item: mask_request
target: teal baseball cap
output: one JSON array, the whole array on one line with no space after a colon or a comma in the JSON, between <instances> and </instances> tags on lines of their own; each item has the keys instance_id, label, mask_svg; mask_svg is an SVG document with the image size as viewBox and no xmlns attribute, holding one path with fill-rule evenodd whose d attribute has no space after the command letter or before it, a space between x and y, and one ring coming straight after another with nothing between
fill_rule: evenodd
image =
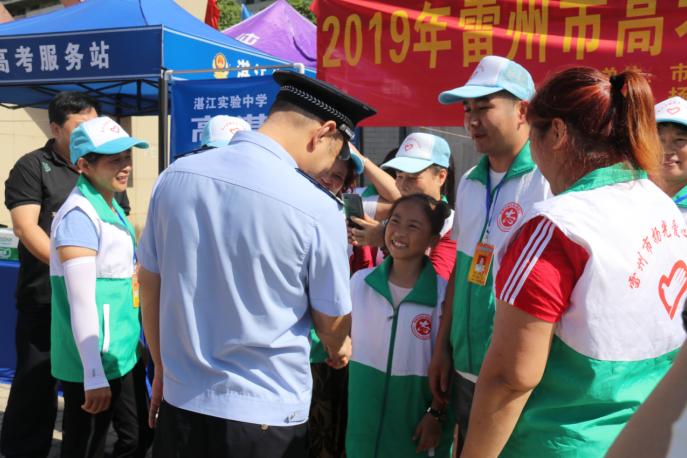
<instances>
[{"instance_id":1,"label":"teal baseball cap","mask_svg":"<svg viewBox=\"0 0 687 458\"><path fill-rule=\"evenodd\" d=\"M444 139L435 135L416 132L407 136L399 148L395 158L383 164L382 168L391 168L406 173L418 173L433 165L438 165L445 168L449 168L450 156L450 148L448 142Z\"/></svg>"},{"instance_id":2,"label":"teal baseball cap","mask_svg":"<svg viewBox=\"0 0 687 458\"><path fill-rule=\"evenodd\" d=\"M675 123L687 127L687 100L677 96L675 96L658 103L655 108L656 123Z\"/></svg>"},{"instance_id":3,"label":"teal baseball cap","mask_svg":"<svg viewBox=\"0 0 687 458\"><path fill-rule=\"evenodd\" d=\"M89 153L94 153L108 155L118 154L133 147L144 148L149 148L149 143L129 136L121 126L109 117L98 117L93 119L83 122L74 129L70 137L70 158L73 164L77 163L78 159Z\"/></svg>"},{"instance_id":4,"label":"teal baseball cap","mask_svg":"<svg viewBox=\"0 0 687 458\"><path fill-rule=\"evenodd\" d=\"M504 90L521 100L529 101L534 95L535 89L533 80L529 72L519 64L506 58L498 56L486 56L480 62L473 72L466 84L463 86L442 92L437 99L443 104L448 104L460 102L469 99L480 98Z\"/></svg>"}]
</instances>

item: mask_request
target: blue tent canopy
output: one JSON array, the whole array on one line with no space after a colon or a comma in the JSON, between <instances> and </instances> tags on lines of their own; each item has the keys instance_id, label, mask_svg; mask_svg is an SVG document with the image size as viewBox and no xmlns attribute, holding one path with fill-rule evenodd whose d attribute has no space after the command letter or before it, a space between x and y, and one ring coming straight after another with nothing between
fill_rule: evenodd
<instances>
[{"instance_id":1,"label":"blue tent canopy","mask_svg":"<svg viewBox=\"0 0 687 458\"><path fill-rule=\"evenodd\" d=\"M229 37L201 22L171 0L88 0L74 6L46 14L0 25L0 105L13 107L45 107L54 94L63 90L82 90L99 98L104 113L120 116L157 114L161 70L217 69L214 78L241 77L264 74L265 70L252 69L221 71L228 68L285 65L289 63L260 52ZM213 77L213 73L183 74L186 79Z\"/></svg>"}]
</instances>

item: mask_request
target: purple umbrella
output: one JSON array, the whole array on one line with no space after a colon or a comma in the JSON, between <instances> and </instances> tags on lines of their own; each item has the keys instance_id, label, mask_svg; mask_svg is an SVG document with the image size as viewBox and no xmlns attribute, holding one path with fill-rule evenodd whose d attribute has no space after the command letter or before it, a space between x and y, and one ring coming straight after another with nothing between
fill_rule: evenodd
<instances>
[{"instance_id":1,"label":"purple umbrella","mask_svg":"<svg viewBox=\"0 0 687 458\"><path fill-rule=\"evenodd\" d=\"M292 62L299 62L310 68L316 68L316 26L302 16L285 0L277 0L275 3L247 19L223 31L223 33L268 54Z\"/></svg>"}]
</instances>

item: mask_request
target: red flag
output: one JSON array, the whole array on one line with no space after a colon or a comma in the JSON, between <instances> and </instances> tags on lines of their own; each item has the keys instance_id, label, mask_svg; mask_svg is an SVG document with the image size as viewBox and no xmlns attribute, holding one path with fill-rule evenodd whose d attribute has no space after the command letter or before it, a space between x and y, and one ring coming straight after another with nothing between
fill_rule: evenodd
<instances>
[{"instance_id":1,"label":"red flag","mask_svg":"<svg viewBox=\"0 0 687 458\"><path fill-rule=\"evenodd\" d=\"M77 4L81 2L81 0L60 0L61 3L64 7L68 7Z\"/></svg>"},{"instance_id":2,"label":"red flag","mask_svg":"<svg viewBox=\"0 0 687 458\"><path fill-rule=\"evenodd\" d=\"M7 10L4 5L0 5L0 23L4 23L9 22L14 20L12 15Z\"/></svg>"},{"instance_id":3,"label":"red flag","mask_svg":"<svg viewBox=\"0 0 687 458\"><path fill-rule=\"evenodd\" d=\"M217 5L217 0L208 0L207 5L205 19L205 23L218 30L219 25L220 11Z\"/></svg>"}]
</instances>

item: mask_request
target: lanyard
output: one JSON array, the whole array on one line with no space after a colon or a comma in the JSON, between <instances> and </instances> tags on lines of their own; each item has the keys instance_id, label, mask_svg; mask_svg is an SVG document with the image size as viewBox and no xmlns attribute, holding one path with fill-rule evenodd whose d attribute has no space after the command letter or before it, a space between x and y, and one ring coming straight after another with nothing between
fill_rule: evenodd
<instances>
[{"instance_id":1,"label":"lanyard","mask_svg":"<svg viewBox=\"0 0 687 458\"><path fill-rule=\"evenodd\" d=\"M678 204L686 200L687 200L687 194L686 194L675 200L674 201L675 204Z\"/></svg>"},{"instance_id":2,"label":"lanyard","mask_svg":"<svg viewBox=\"0 0 687 458\"><path fill-rule=\"evenodd\" d=\"M491 182L491 178L489 173L487 173L486 182L486 201L485 199L486 214L487 218L485 232L483 237L483 241L487 242L494 213L499 192L502 186L505 181L506 177L505 175L495 187L493 191L493 195L492 197Z\"/></svg>"}]
</instances>

